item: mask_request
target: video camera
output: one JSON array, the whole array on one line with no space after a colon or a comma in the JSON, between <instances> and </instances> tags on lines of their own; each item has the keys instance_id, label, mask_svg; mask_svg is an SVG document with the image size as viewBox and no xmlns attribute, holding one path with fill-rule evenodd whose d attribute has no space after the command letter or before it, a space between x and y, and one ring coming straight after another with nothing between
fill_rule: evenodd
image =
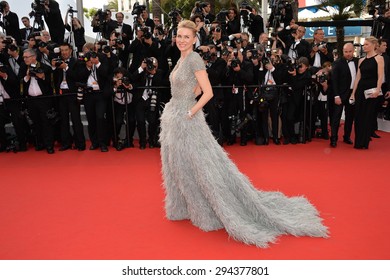
<instances>
[{"instance_id":1,"label":"video camera","mask_svg":"<svg viewBox=\"0 0 390 280\"><path fill-rule=\"evenodd\" d=\"M182 14L182 10L178 9L179 8L175 8L171 10L168 14L169 17L171 18L173 26L177 26L178 22L178 17Z\"/></svg>"},{"instance_id":2,"label":"video camera","mask_svg":"<svg viewBox=\"0 0 390 280\"><path fill-rule=\"evenodd\" d=\"M228 15L228 10L224 9L221 9L219 13L217 14L216 15L216 20L222 23L225 23L226 22L226 18Z\"/></svg>"},{"instance_id":3,"label":"video camera","mask_svg":"<svg viewBox=\"0 0 390 280\"><path fill-rule=\"evenodd\" d=\"M31 6L32 10L29 14L30 18L33 17L35 17L35 19L38 23L41 19L42 15L44 15L45 11L45 0L35 0L35 1L31 3Z\"/></svg>"},{"instance_id":4,"label":"video camera","mask_svg":"<svg viewBox=\"0 0 390 280\"><path fill-rule=\"evenodd\" d=\"M79 12L78 11L73 9L74 8L70 5L67 6L69 7L67 11L67 12L72 15L75 13Z\"/></svg>"},{"instance_id":5,"label":"video camera","mask_svg":"<svg viewBox=\"0 0 390 280\"><path fill-rule=\"evenodd\" d=\"M144 5L140 5L139 2L135 2L133 6L133 9L131 15L137 15L138 18L145 9L146 11L146 6Z\"/></svg>"}]
</instances>

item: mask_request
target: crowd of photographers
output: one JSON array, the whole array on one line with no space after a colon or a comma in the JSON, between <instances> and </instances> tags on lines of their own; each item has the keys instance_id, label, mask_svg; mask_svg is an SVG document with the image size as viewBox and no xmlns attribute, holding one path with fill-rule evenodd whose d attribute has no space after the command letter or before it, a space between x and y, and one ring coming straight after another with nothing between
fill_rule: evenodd
<instances>
[{"instance_id":1,"label":"crowd of photographers","mask_svg":"<svg viewBox=\"0 0 390 280\"><path fill-rule=\"evenodd\" d=\"M0 151L26 151L31 145L37 150L45 150L50 154L54 153L55 142L59 142L59 151L74 149L82 151L87 148L79 106L84 105L88 126L88 135L91 143L90 150L108 151L110 144L120 151L126 147L134 147L133 140L136 128L138 133L140 149L159 147L159 118L165 103L170 100L169 75L181 55L175 43L177 25L182 19L181 10L173 9L169 14L171 26L167 27L160 24L159 18L150 19L146 7L137 3L133 7L134 22L132 26L123 22L124 16L121 12L116 13L114 21L110 11L98 10L92 21L93 30L97 35L95 43L85 43L84 29L77 19L73 17L74 10L70 7L61 26L54 22L50 22L50 14L60 15L58 3L52 0L35 0L32 4L34 23L27 17L20 18L26 28L20 29L17 15L11 12L7 1L0 2L0 11L3 15L5 35L0 35ZM242 147L252 140L256 145L268 145L271 140L275 145L304 143L316 136L330 141L334 148L337 144L337 134L341 116L340 110L352 106L337 92L345 77L345 72L332 77L333 70L340 68L335 60L337 55L325 40L323 29L316 29L311 41L304 39L305 27L296 25L288 2L273 1L272 14L266 27L271 28L270 37L263 24L263 18L245 2L213 15L209 2L198 2L192 11L191 18L196 24L198 31L195 49L203 58L215 95L205 107L207 119L213 134L220 144L233 145L238 139ZM338 60L353 59L353 46L346 45ZM5 125L12 122L16 136L6 135ZM350 131L344 131L344 142L351 144ZM44 17L48 26L48 31L39 23ZM65 28L70 31L70 38L64 40ZM331 125L331 136L328 131L328 118ZM68 24L69 13L72 20Z\"/></svg>"}]
</instances>

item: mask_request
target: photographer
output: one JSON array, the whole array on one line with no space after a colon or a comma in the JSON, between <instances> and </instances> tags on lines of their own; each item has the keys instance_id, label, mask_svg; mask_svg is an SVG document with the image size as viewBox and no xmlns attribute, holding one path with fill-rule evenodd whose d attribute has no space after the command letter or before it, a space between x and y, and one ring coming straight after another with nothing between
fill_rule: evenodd
<instances>
[{"instance_id":1,"label":"photographer","mask_svg":"<svg viewBox=\"0 0 390 280\"><path fill-rule=\"evenodd\" d=\"M51 68L44 64L38 62L36 50L28 49L23 52L24 65L23 63L20 70L20 76L22 77L23 85L23 95L28 98L27 101L28 112L34 125L33 129L36 137L35 149L38 151L45 148L49 154L54 154L54 143L53 126L49 119L48 114L49 110L51 110L53 106L53 100L49 97L53 95L53 91L51 87L51 80L50 78ZM42 97L47 96L47 99Z\"/></svg>"},{"instance_id":2,"label":"photographer","mask_svg":"<svg viewBox=\"0 0 390 280\"><path fill-rule=\"evenodd\" d=\"M45 64L50 67L51 67L51 60L59 55L59 47L58 49L57 45L49 44L43 41L40 41L38 44L38 50L37 54L38 60L39 61L44 64Z\"/></svg>"},{"instance_id":3,"label":"photographer","mask_svg":"<svg viewBox=\"0 0 390 280\"><path fill-rule=\"evenodd\" d=\"M75 17L74 16L73 14L77 12L71 7L67 10L67 12L64 19L65 25L65 29L70 32L72 31L73 32L73 36L74 42L73 42L78 52L76 53L81 52L83 46L86 42L85 37L85 30L81 23L79 19ZM71 25L69 25L68 21L69 15L71 20ZM71 34L68 35L71 36Z\"/></svg>"},{"instance_id":4,"label":"photographer","mask_svg":"<svg viewBox=\"0 0 390 280\"><path fill-rule=\"evenodd\" d=\"M9 65L14 74L18 77L19 77L19 74L20 68L23 62L23 58L21 54L21 51L19 47L13 44L8 47L8 54L9 56L7 62L6 60L7 65Z\"/></svg>"},{"instance_id":5,"label":"photographer","mask_svg":"<svg viewBox=\"0 0 390 280\"><path fill-rule=\"evenodd\" d=\"M20 19L25 27L20 29L20 32L23 45L24 45L27 43L29 35L35 32L40 31L39 28L35 28L31 26L30 21L31 20L27 17L25 16Z\"/></svg>"},{"instance_id":6,"label":"photographer","mask_svg":"<svg viewBox=\"0 0 390 280\"><path fill-rule=\"evenodd\" d=\"M83 60L76 70L76 82L87 85L85 86L90 89L90 92L85 92L83 95L84 106L88 122L88 132L91 143L90 150L95 150L100 148L101 152L107 152L108 150L107 144L108 140L107 125L107 121L105 117L107 110L107 104L108 100L111 95L110 90L110 83L108 79L109 74L108 69L108 64L104 61L100 61L99 56L96 52L89 52L84 55Z\"/></svg>"},{"instance_id":7,"label":"photographer","mask_svg":"<svg viewBox=\"0 0 390 280\"><path fill-rule=\"evenodd\" d=\"M242 54L229 49L229 54L227 58L227 67L224 73L224 85L227 85L231 86L230 92L226 93L227 97L226 99L228 107L228 113L230 120L230 126L233 127L236 119L244 121L249 111L249 92L244 87L244 85L249 85L253 83L253 63L244 60ZM240 143L241 147L247 145L247 127L245 124L240 131L241 136ZM232 131L227 143L229 145L233 145L236 141L236 133Z\"/></svg>"},{"instance_id":8,"label":"photographer","mask_svg":"<svg viewBox=\"0 0 390 280\"><path fill-rule=\"evenodd\" d=\"M381 33L382 36L381 37L382 39L386 39L389 43L390 39L390 8L388 8L384 10L384 14L380 14L378 9L375 9L374 16L379 22L383 24L383 27L380 33ZM390 55L390 48L387 49L387 54Z\"/></svg>"},{"instance_id":9,"label":"photographer","mask_svg":"<svg viewBox=\"0 0 390 280\"><path fill-rule=\"evenodd\" d=\"M107 9L108 10L101 11L103 10L99 9L93 18L91 24L93 28L93 32L100 33L100 34L103 38L108 40L110 35L117 27L117 22L111 19L111 11Z\"/></svg>"},{"instance_id":10,"label":"photographer","mask_svg":"<svg viewBox=\"0 0 390 280\"><path fill-rule=\"evenodd\" d=\"M289 77L289 83L292 89L290 98L287 109L286 116L286 128L284 131L284 144L297 144L298 142L295 131L295 122L302 122L304 116L303 111L304 102L306 102L305 97L305 90L312 84L311 78L311 74L309 68L309 62L308 58L304 57L300 57L296 62L293 69L288 69ZM300 133L302 134L303 129L308 129L301 126L300 129Z\"/></svg>"},{"instance_id":11,"label":"photographer","mask_svg":"<svg viewBox=\"0 0 390 280\"><path fill-rule=\"evenodd\" d=\"M121 67L114 70L112 89L114 96L114 109L115 131L112 132L115 133L114 139L117 139L116 143L113 143L118 151L123 149L123 143L119 140L119 136L122 126L124 123L124 118L126 115L126 120L125 122L129 132L129 135L126 135L127 137L134 134L136 121L135 118L135 102L132 102L133 96L132 92L133 87L129 80L127 70ZM125 146L134 147L133 140L131 139L126 139Z\"/></svg>"},{"instance_id":12,"label":"photographer","mask_svg":"<svg viewBox=\"0 0 390 280\"><path fill-rule=\"evenodd\" d=\"M73 141L76 149L80 151L85 150L85 139L82 121L81 122L80 105L77 100L75 93L77 92L77 88L75 84L75 77L77 61L72 55L72 46L68 43L65 42L60 45L60 57L51 61L51 65L54 72L54 82L56 90L60 95L59 99L59 112L61 119L61 144L60 151L64 151L72 148ZM70 126L69 113L72 122L73 132L73 137L70 132Z\"/></svg>"},{"instance_id":13,"label":"photographer","mask_svg":"<svg viewBox=\"0 0 390 280\"><path fill-rule=\"evenodd\" d=\"M123 22L124 18L124 14L122 12L118 12L115 16L117 21L117 28L114 30L119 34L118 39L122 40L124 46L123 48L118 55L123 67L127 68L128 66L128 59L129 55L128 51L127 51L130 45L130 43L133 38L133 30L131 26Z\"/></svg>"},{"instance_id":14,"label":"photographer","mask_svg":"<svg viewBox=\"0 0 390 280\"><path fill-rule=\"evenodd\" d=\"M314 31L313 38L313 42L310 44L311 50L309 58L310 65L316 67L320 67L326 62L333 62L333 55L332 50L328 44L324 40L324 38L325 34L323 29L319 28Z\"/></svg>"},{"instance_id":15,"label":"photographer","mask_svg":"<svg viewBox=\"0 0 390 280\"><path fill-rule=\"evenodd\" d=\"M309 42L308 42L302 37L305 35L306 29L304 26L298 26L298 27L295 31L294 28L291 32L291 37L288 37L288 41L284 43L286 43L286 53L295 63L295 60L301 57L304 57L309 58L310 52L311 51Z\"/></svg>"},{"instance_id":16,"label":"photographer","mask_svg":"<svg viewBox=\"0 0 390 280\"><path fill-rule=\"evenodd\" d=\"M147 139L146 130L146 120L148 123L148 137L149 147L152 148L159 146L158 141L159 113L160 108L161 90L157 89L145 88L147 89L137 89L134 94L133 99L136 104L136 119L139 138L140 149L142 150L146 148ZM132 75L135 82L135 87L169 86L169 82L164 78L162 70L158 69L158 60L154 57L146 57L143 61L137 71ZM132 135L130 135L130 140L132 139Z\"/></svg>"},{"instance_id":17,"label":"photographer","mask_svg":"<svg viewBox=\"0 0 390 280\"><path fill-rule=\"evenodd\" d=\"M3 22L0 22L0 26L3 27L6 32L6 35L9 36L13 37L16 41L18 45L22 45L22 38L19 29L19 19L16 13L11 12L9 4L5 1L1 1L0 4L0 12L3 16Z\"/></svg>"},{"instance_id":18,"label":"photographer","mask_svg":"<svg viewBox=\"0 0 390 280\"><path fill-rule=\"evenodd\" d=\"M202 45L205 45L209 33L206 27L205 28L205 24L201 15L197 14L196 14L192 16L190 20L194 22L195 22L197 30L197 35L196 33L197 40L195 44L195 48L196 48Z\"/></svg>"},{"instance_id":19,"label":"photographer","mask_svg":"<svg viewBox=\"0 0 390 280\"><path fill-rule=\"evenodd\" d=\"M219 23L212 23L211 27L208 42L207 40L207 45L208 45L212 44L216 46L218 51L221 52L224 47L225 42L227 42L229 41L229 37L226 37L228 36L222 34L222 30L223 31Z\"/></svg>"},{"instance_id":20,"label":"photographer","mask_svg":"<svg viewBox=\"0 0 390 280\"><path fill-rule=\"evenodd\" d=\"M228 10L226 26L226 34L229 35L242 32L241 31L241 28L240 17L236 8L233 7Z\"/></svg>"},{"instance_id":21,"label":"photographer","mask_svg":"<svg viewBox=\"0 0 390 280\"><path fill-rule=\"evenodd\" d=\"M219 88L214 88L213 91L214 95L209 101L203 108L206 116L206 120L209 125L214 136L220 145L223 145L223 138L221 134L221 131L223 127L223 118L227 119L227 112L224 99L223 89ZM201 46L200 48L201 52L200 53L203 60L205 64L207 73L212 86L221 86L223 77L222 75L227 65L226 61L218 57L217 50L216 46L212 45L207 46ZM224 127L224 131L228 131L228 127Z\"/></svg>"},{"instance_id":22,"label":"photographer","mask_svg":"<svg viewBox=\"0 0 390 280\"><path fill-rule=\"evenodd\" d=\"M20 115L21 103L21 97L19 91L19 82L17 77L11 69L11 68L7 66L0 63L0 152L5 150L8 148L8 144L6 136L5 126L8 122L10 117L16 133L18 142L18 145L12 148L15 151L27 151L26 139L26 135L24 131L22 119Z\"/></svg>"},{"instance_id":23,"label":"photographer","mask_svg":"<svg viewBox=\"0 0 390 280\"><path fill-rule=\"evenodd\" d=\"M152 34L148 27L137 30L137 35L135 41L134 39L129 48L129 53L132 53L132 61L128 71L133 74L138 68L146 57L155 57L157 58L161 56L161 51L157 42L154 41Z\"/></svg>"},{"instance_id":24,"label":"photographer","mask_svg":"<svg viewBox=\"0 0 390 280\"><path fill-rule=\"evenodd\" d=\"M52 0L45 0L44 3L44 7L45 11L44 16L46 23L49 29L52 41L58 44L61 44L64 40L65 29L60 10L59 5L56 1ZM37 2L42 2L42 0L34 0Z\"/></svg>"},{"instance_id":25,"label":"photographer","mask_svg":"<svg viewBox=\"0 0 390 280\"><path fill-rule=\"evenodd\" d=\"M249 15L250 20L249 21L249 31L252 35L252 42L258 42L260 34L264 32L264 22L262 17L258 14L256 9L254 8L250 8L252 9L247 9L247 11Z\"/></svg>"},{"instance_id":26,"label":"photographer","mask_svg":"<svg viewBox=\"0 0 390 280\"><path fill-rule=\"evenodd\" d=\"M259 135L263 140L262 144L259 138L255 138L255 143L258 144L269 145L269 139L268 116L270 116L272 125L272 139L275 145L280 145L279 134L279 111L280 93L281 89L277 87L286 82L286 77L288 74L285 67L281 63L280 57L275 54L264 53L262 57L260 57L258 82L261 86L259 95L260 103L256 106L258 118L256 118L261 133ZM265 102L265 104L260 104L261 102Z\"/></svg>"}]
</instances>

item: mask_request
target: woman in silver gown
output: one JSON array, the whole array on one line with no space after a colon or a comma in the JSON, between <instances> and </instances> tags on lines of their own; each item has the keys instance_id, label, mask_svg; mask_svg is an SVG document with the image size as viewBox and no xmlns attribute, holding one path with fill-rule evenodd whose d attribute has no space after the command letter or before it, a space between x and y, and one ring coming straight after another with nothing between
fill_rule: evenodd
<instances>
[{"instance_id":1,"label":"woman in silver gown","mask_svg":"<svg viewBox=\"0 0 390 280\"><path fill-rule=\"evenodd\" d=\"M194 225L205 231L218 230L224 228L232 238L248 244L253 244L259 247L267 247L269 242L275 242L278 235L289 234L300 236L327 237L327 230L313 205L303 197L293 197L289 198L279 192L264 192L254 188L247 177L242 174L214 138L205 120L202 108L213 95L203 60L193 49L193 45L196 41L196 34L195 23L188 21L184 21L179 24L176 39L176 43L181 52L181 57L170 76L172 99L167 103L161 118L161 132L160 137L163 181L166 194L165 203L166 216L170 220L179 220L190 219ZM194 98L202 92L204 92L198 102Z\"/></svg>"}]
</instances>

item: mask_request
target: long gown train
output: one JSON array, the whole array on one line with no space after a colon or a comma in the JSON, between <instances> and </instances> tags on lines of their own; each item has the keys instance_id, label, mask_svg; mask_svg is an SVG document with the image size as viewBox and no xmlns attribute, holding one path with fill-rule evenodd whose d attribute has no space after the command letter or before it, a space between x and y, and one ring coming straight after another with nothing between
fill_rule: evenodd
<instances>
[{"instance_id":1,"label":"long gown train","mask_svg":"<svg viewBox=\"0 0 390 280\"><path fill-rule=\"evenodd\" d=\"M254 188L247 177L239 171L235 164L230 160L227 154L214 138L205 120L204 113L200 111L191 119L186 118L186 112L196 103L193 91L197 83L194 72L204 68L204 64L198 53L192 53L178 63L172 73L171 77L172 98L165 108L161 118L161 132L160 136L163 182L166 194L165 203L166 215L169 220L177 220L190 219L194 225L205 231L210 231L224 228L232 238L248 244L253 244L259 247L267 247L269 242L275 242L278 235L291 234L297 236L327 237L327 229L323 224L318 212L312 204L302 196L289 198L279 192L264 192Z\"/></svg>"}]
</instances>

